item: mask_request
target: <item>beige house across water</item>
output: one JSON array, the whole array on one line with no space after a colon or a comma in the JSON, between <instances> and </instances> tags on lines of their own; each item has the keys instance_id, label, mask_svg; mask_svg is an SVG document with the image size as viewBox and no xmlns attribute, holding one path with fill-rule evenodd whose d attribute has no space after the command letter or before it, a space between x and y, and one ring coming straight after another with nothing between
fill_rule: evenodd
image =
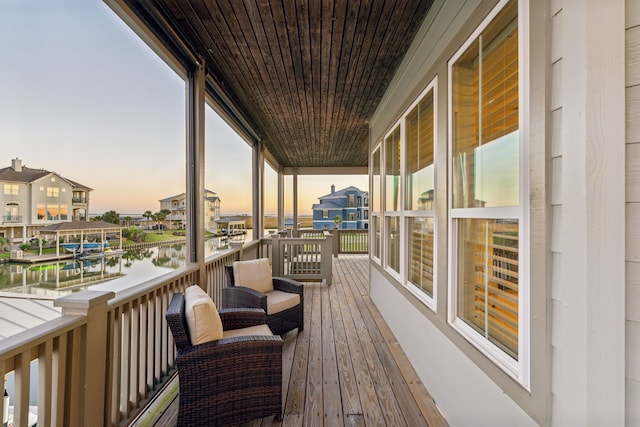
<instances>
[{"instance_id":1,"label":"beige house across water","mask_svg":"<svg viewBox=\"0 0 640 427\"><path fill-rule=\"evenodd\" d=\"M12 243L20 243L25 242L35 235L40 227L62 222L81 221L87 221L90 203L89 193L93 190L86 186L62 176L57 173L42 169L29 168L23 164L21 159L16 158L11 160L11 166L0 169L0 185L3 189L0 193L0 203L2 215L0 219L0 236L6 238Z\"/></svg>"}]
</instances>

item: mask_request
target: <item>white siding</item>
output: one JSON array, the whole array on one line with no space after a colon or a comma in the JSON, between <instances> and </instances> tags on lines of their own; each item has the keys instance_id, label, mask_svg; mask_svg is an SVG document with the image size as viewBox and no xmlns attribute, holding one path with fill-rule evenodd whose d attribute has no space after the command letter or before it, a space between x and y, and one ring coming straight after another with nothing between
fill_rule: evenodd
<instances>
[{"instance_id":1,"label":"white siding","mask_svg":"<svg viewBox=\"0 0 640 427\"><path fill-rule=\"evenodd\" d=\"M640 223L640 208L636 214L628 208L626 226L624 218L624 179L625 157L624 134L624 87L620 84L624 79L624 2L586 2L571 0L553 0L551 4L551 157L550 174L552 223L551 228L551 343L552 377L551 384L552 414L551 425L622 425L625 415L624 350L628 343L625 334L624 243L620 237L625 234L640 247L640 227L634 232L629 220L630 215Z\"/></svg>"},{"instance_id":2,"label":"white siding","mask_svg":"<svg viewBox=\"0 0 640 427\"><path fill-rule=\"evenodd\" d=\"M626 112L626 283L626 426L640 425L640 380L640 2L633 0L627 0L626 5Z\"/></svg>"}]
</instances>

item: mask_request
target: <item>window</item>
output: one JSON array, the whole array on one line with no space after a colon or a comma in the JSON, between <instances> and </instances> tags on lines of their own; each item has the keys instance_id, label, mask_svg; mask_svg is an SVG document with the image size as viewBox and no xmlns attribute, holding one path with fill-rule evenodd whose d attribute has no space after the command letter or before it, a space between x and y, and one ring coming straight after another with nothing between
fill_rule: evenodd
<instances>
[{"instance_id":1,"label":"window","mask_svg":"<svg viewBox=\"0 0 640 427\"><path fill-rule=\"evenodd\" d=\"M434 178L434 130L435 126L434 111L434 95L436 79L426 89L418 100L405 117L405 208L408 264L406 279L408 288L413 291L418 291L417 295L426 301L428 305L434 308L434 235L435 231L434 208L435 193Z\"/></svg>"},{"instance_id":2,"label":"window","mask_svg":"<svg viewBox=\"0 0 640 427\"><path fill-rule=\"evenodd\" d=\"M349 194L348 197L348 207L351 208L355 207L355 195L353 194Z\"/></svg>"},{"instance_id":3,"label":"window","mask_svg":"<svg viewBox=\"0 0 640 427\"><path fill-rule=\"evenodd\" d=\"M450 112L450 239L450 322L459 332L524 385L528 386L528 366L521 362L527 357L522 351L528 347L527 319L520 314L527 312L527 272L520 256L526 245L528 211L527 207L528 191L522 184L527 181L522 155L525 144L520 133L520 95L518 41L518 1L501 2L449 62Z\"/></svg>"},{"instance_id":4,"label":"window","mask_svg":"<svg viewBox=\"0 0 640 427\"><path fill-rule=\"evenodd\" d=\"M45 204L43 204L39 203L37 206L37 219L40 220L44 220L46 219L45 212Z\"/></svg>"},{"instance_id":5,"label":"window","mask_svg":"<svg viewBox=\"0 0 640 427\"><path fill-rule=\"evenodd\" d=\"M385 137L384 148L384 159L385 163L384 172L385 188L384 186L385 198L384 212L385 222L385 266L390 270L398 274L400 273L400 249L401 245L400 241L401 237L400 218L400 203L401 199L400 194L401 189L400 172L400 164L401 136L400 125L398 125Z\"/></svg>"},{"instance_id":6,"label":"window","mask_svg":"<svg viewBox=\"0 0 640 427\"><path fill-rule=\"evenodd\" d=\"M373 152L371 162L371 199L372 197L371 214L372 228L374 231L371 235L371 249L372 258L379 263L381 259L381 245L382 241L381 236L381 224L380 219L382 203L381 194L382 183L381 178L381 148L379 145Z\"/></svg>"},{"instance_id":7,"label":"window","mask_svg":"<svg viewBox=\"0 0 640 427\"><path fill-rule=\"evenodd\" d=\"M351 212L349 212L348 215L348 221L355 221L355 213Z\"/></svg>"},{"instance_id":8,"label":"window","mask_svg":"<svg viewBox=\"0 0 640 427\"><path fill-rule=\"evenodd\" d=\"M329 218L329 211L327 209L323 209L322 212L322 218L325 219Z\"/></svg>"},{"instance_id":9,"label":"window","mask_svg":"<svg viewBox=\"0 0 640 427\"><path fill-rule=\"evenodd\" d=\"M47 187L47 197L59 197L59 188L57 187Z\"/></svg>"},{"instance_id":10,"label":"window","mask_svg":"<svg viewBox=\"0 0 640 427\"><path fill-rule=\"evenodd\" d=\"M9 222L19 222L21 221L19 205L14 203L10 203L5 206L5 210L4 221Z\"/></svg>"},{"instance_id":11,"label":"window","mask_svg":"<svg viewBox=\"0 0 640 427\"><path fill-rule=\"evenodd\" d=\"M19 185L17 184L6 184L5 182L4 187L4 194L7 195L18 195L19 193Z\"/></svg>"},{"instance_id":12,"label":"window","mask_svg":"<svg viewBox=\"0 0 640 427\"><path fill-rule=\"evenodd\" d=\"M58 205L51 204L47 204L47 220L56 220L60 219L59 217L60 213L60 209Z\"/></svg>"}]
</instances>

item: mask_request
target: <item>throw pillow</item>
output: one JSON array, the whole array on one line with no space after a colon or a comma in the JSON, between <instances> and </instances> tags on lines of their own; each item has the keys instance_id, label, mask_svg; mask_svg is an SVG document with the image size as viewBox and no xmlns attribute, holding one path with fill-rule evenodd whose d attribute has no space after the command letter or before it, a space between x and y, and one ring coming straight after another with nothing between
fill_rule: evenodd
<instances>
[{"instance_id":1,"label":"throw pillow","mask_svg":"<svg viewBox=\"0 0 640 427\"><path fill-rule=\"evenodd\" d=\"M195 345L215 340L221 339L223 335L223 329L221 320L214 302L200 286L194 285L189 287L185 291L185 312L187 324L192 344Z\"/></svg>"}]
</instances>

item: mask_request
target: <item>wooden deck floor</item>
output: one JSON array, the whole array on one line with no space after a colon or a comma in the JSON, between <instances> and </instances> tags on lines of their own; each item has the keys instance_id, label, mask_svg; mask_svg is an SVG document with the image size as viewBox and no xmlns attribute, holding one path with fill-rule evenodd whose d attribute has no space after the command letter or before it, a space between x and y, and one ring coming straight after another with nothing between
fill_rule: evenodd
<instances>
[{"instance_id":1,"label":"wooden deck floor","mask_svg":"<svg viewBox=\"0 0 640 427\"><path fill-rule=\"evenodd\" d=\"M283 423L275 422L272 417L244 424L248 426L300 426L304 425L331 426L442 426L447 425L424 386L419 380L391 332L368 296L368 259L366 255L342 255L334 260L333 270L334 276L333 285L307 283L305 290L305 330L299 335L295 330L286 335L283 353ZM175 426L179 396L171 405L155 426Z\"/></svg>"}]
</instances>

